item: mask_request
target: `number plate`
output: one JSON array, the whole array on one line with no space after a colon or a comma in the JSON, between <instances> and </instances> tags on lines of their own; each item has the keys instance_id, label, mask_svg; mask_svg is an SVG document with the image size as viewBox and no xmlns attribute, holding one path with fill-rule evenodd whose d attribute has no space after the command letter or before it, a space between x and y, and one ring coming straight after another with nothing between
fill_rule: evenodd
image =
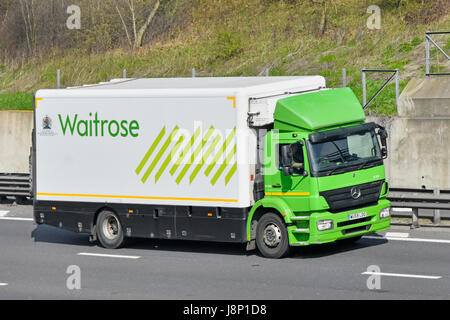
<instances>
[{"instance_id":1,"label":"number plate","mask_svg":"<svg viewBox=\"0 0 450 320\"><path fill-rule=\"evenodd\" d=\"M366 212L358 212L360 213L356 213L348 215L348 220L353 220L357 219L364 218L368 215L367 214Z\"/></svg>"}]
</instances>

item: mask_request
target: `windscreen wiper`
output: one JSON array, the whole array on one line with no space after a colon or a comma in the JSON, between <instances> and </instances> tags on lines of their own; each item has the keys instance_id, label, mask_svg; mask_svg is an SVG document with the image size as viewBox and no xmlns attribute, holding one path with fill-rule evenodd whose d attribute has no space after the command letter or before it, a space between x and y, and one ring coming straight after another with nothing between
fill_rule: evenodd
<instances>
[{"instance_id":1,"label":"windscreen wiper","mask_svg":"<svg viewBox=\"0 0 450 320\"><path fill-rule=\"evenodd\" d=\"M327 175L328 177L330 175L338 169L341 169L341 166L338 166L338 165L330 171Z\"/></svg>"},{"instance_id":2,"label":"windscreen wiper","mask_svg":"<svg viewBox=\"0 0 450 320\"><path fill-rule=\"evenodd\" d=\"M372 160L370 159L365 159L367 160L363 161L361 165L356 169L357 171L361 169L370 161Z\"/></svg>"}]
</instances>

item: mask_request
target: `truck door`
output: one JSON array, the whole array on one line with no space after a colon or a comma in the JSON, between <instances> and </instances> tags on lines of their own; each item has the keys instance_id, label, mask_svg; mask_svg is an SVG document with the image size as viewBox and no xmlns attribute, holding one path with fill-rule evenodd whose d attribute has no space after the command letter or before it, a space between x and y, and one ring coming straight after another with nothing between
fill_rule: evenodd
<instances>
[{"instance_id":1,"label":"truck door","mask_svg":"<svg viewBox=\"0 0 450 320\"><path fill-rule=\"evenodd\" d=\"M289 133L285 133L273 134L273 132L269 132L266 139L264 175L265 181L265 196L277 196L285 200L292 209L296 211L309 211L310 181L310 176L304 173L309 173L309 167L307 159L306 147L300 143L296 145L292 153L293 164L291 169L287 173L282 166L283 161L282 146L286 146L294 144L300 140L295 134Z\"/></svg>"}]
</instances>

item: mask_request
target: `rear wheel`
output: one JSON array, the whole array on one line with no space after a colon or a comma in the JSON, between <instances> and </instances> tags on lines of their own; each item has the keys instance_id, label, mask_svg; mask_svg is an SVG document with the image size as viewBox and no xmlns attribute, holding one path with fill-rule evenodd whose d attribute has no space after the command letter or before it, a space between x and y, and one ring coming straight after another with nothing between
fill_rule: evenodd
<instances>
[{"instance_id":1,"label":"rear wheel","mask_svg":"<svg viewBox=\"0 0 450 320\"><path fill-rule=\"evenodd\" d=\"M290 250L288 234L284 221L277 214L269 212L263 215L258 222L256 234L256 243L258 249L264 257L271 258L281 258L289 254Z\"/></svg>"},{"instance_id":2,"label":"rear wheel","mask_svg":"<svg viewBox=\"0 0 450 320\"><path fill-rule=\"evenodd\" d=\"M113 249L118 248L124 245L125 238L122 226L118 217L115 213L111 211L106 210L101 212L100 212L97 218L97 229L98 239L101 245L106 248Z\"/></svg>"}]
</instances>

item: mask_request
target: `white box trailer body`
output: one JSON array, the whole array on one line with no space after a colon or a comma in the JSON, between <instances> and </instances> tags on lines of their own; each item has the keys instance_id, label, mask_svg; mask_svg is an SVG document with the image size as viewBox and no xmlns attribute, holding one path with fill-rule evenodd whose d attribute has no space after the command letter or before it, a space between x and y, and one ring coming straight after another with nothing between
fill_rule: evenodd
<instances>
[{"instance_id":1,"label":"white box trailer body","mask_svg":"<svg viewBox=\"0 0 450 320\"><path fill-rule=\"evenodd\" d=\"M55 90L40 90L36 92L35 125L35 157L33 187L35 201L60 201L65 202L170 205L248 208L253 204L253 181L256 158L256 131L249 127L249 114L254 125L266 125L272 122L276 101L283 96L325 89L325 79L319 76L301 77L195 78L154 79L138 79L116 80L104 84Z\"/></svg>"}]
</instances>

